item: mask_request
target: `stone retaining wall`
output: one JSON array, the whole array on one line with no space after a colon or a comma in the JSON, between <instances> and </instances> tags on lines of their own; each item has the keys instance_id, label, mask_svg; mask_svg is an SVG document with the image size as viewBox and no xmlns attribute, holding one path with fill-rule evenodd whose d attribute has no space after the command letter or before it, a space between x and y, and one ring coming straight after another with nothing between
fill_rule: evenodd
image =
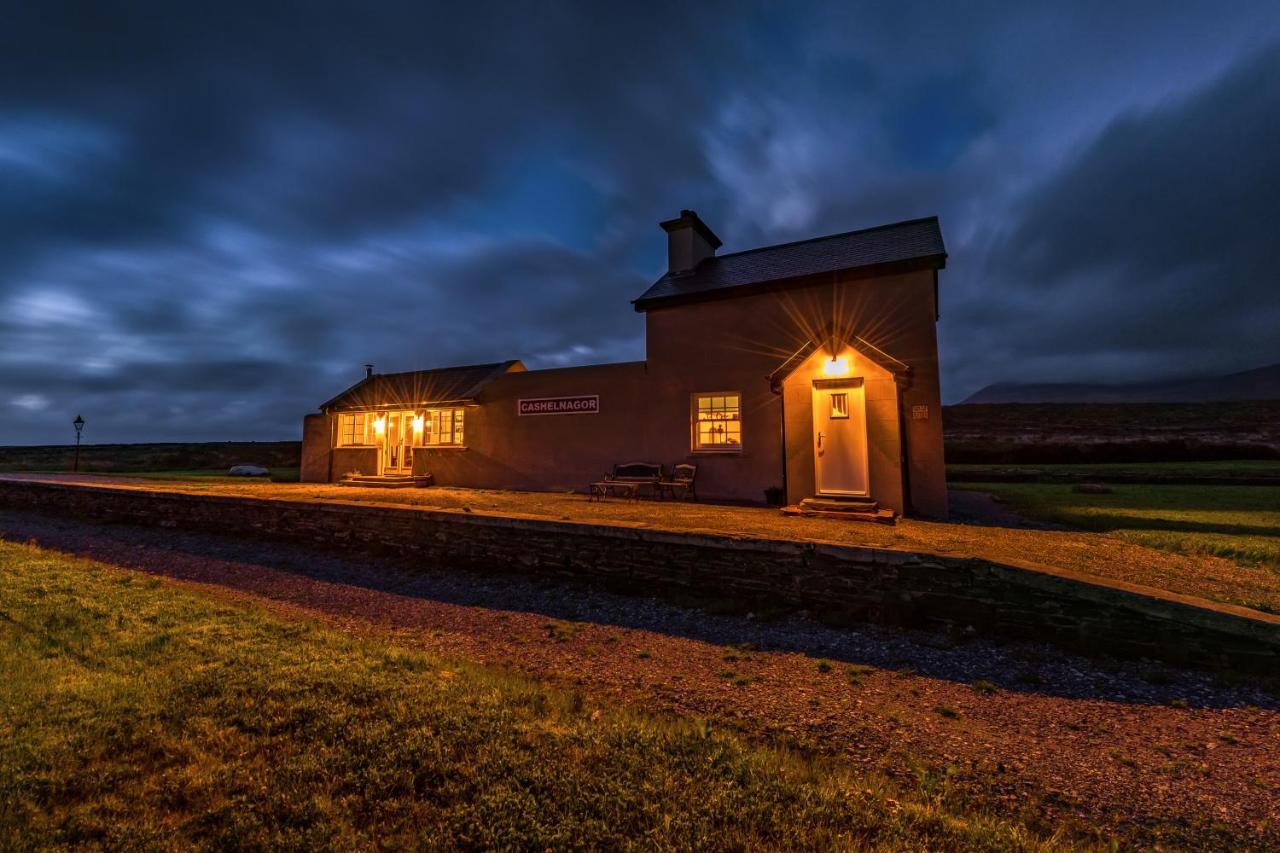
<instances>
[{"instance_id":1,"label":"stone retaining wall","mask_svg":"<svg viewBox=\"0 0 1280 853\"><path fill-rule=\"evenodd\" d=\"M1139 587L985 561L828 544L676 532L621 525L601 525L345 502L312 502L203 495L0 479L0 506L73 516L88 521L109 521L279 539L358 554L388 555L425 565L501 571L552 578L591 579L650 594L732 599L747 605L758 602L804 609L825 620L840 623L869 622L1056 642L1077 651L1152 658L1177 663L1273 673L1280 667L1280 617Z\"/></svg>"}]
</instances>

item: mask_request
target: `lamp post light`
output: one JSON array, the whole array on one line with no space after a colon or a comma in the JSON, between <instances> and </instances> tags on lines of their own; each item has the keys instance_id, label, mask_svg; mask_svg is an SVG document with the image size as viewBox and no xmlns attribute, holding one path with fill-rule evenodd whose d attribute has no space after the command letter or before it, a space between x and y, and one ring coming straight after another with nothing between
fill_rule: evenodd
<instances>
[{"instance_id":1,"label":"lamp post light","mask_svg":"<svg viewBox=\"0 0 1280 853\"><path fill-rule=\"evenodd\" d=\"M78 414L73 423L76 433L76 446L73 467L73 471L78 472L78 464L81 438L81 434L85 424L84 419Z\"/></svg>"}]
</instances>

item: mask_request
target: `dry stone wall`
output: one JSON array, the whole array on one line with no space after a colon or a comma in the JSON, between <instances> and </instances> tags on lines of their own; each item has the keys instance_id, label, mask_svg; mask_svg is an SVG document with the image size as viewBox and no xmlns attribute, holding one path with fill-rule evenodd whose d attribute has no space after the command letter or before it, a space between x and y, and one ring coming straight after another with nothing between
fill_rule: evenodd
<instances>
[{"instance_id":1,"label":"dry stone wall","mask_svg":"<svg viewBox=\"0 0 1280 853\"><path fill-rule=\"evenodd\" d=\"M833 623L867 622L1055 642L1073 650L1267 673L1280 669L1280 619L1252 611L1112 583L972 559L806 542L770 540L343 502L316 502L203 495L0 479L0 506L73 516L87 521L127 523L277 539L359 555L390 556L419 565L599 581L612 587L683 598L729 599L749 607L756 603L797 608Z\"/></svg>"}]
</instances>

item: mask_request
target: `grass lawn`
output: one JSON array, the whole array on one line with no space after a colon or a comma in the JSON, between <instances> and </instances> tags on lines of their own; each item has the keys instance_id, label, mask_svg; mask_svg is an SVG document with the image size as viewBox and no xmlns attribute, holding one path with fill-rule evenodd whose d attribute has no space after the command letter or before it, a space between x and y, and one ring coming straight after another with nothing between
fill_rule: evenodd
<instances>
[{"instance_id":1,"label":"grass lawn","mask_svg":"<svg viewBox=\"0 0 1280 853\"><path fill-rule=\"evenodd\" d=\"M996 483L972 483L963 487L991 492L1016 511L1029 517L1112 534L1142 545L1175 552L1217 555L1247 566L1259 566L1280 571L1280 488L1265 486L1148 485L1144 484L1114 485L1112 494L1080 494L1067 484Z\"/></svg>"},{"instance_id":2,"label":"grass lawn","mask_svg":"<svg viewBox=\"0 0 1280 853\"><path fill-rule=\"evenodd\" d=\"M764 747L694 720L658 719L493 669L442 660L377 639L358 639L148 576L0 541L0 826L0 849L72 846L185 849L192 844L222 847L641 848L737 848L1044 849L1064 842L1039 839L1016 821L961 811L936 790L900 791L835 761Z\"/></svg>"}]
</instances>

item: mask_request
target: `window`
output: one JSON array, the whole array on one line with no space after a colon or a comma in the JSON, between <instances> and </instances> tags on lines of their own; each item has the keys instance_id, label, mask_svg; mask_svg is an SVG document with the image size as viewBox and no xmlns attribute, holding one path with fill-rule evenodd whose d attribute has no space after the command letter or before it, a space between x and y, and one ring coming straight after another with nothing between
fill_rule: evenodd
<instances>
[{"instance_id":1,"label":"window","mask_svg":"<svg viewBox=\"0 0 1280 853\"><path fill-rule=\"evenodd\" d=\"M423 412L423 428L420 432L415 429L414 436L416 446L461 446L464 442L464 408L450 408L448 409L430 409Z\"/></svg>"},{"instance_id":2,"label":"window","mask_svg":"<svg viewBox=\"0 0 1280 853\"><path fill-rule=\"evenodd\" d=\"M733 393L695 394L693 410L693 450L732 451L741 450L741 420L740 395Z\"/></svg>"},{"instance_id":3,"label":"window","mask_svg":"<svg viewBox=\"0 0 1280 853\"><path fill-rule=\"evenodd\" d=\"M849 419L848 396L847 392L830 393L830 401L831 405L830 418L835 419Z\"/></svg>"},{"instance_id":4,"label":"window","mask_svg":"<svg viewBox=\"0 0 1280 853\"><path fill-rule=\"evenodd\" d=\"M359 446L373 444L369 437L372 417L365 413L339 414L338 419L338 446Z\"/></svg>"}]
</instances>

